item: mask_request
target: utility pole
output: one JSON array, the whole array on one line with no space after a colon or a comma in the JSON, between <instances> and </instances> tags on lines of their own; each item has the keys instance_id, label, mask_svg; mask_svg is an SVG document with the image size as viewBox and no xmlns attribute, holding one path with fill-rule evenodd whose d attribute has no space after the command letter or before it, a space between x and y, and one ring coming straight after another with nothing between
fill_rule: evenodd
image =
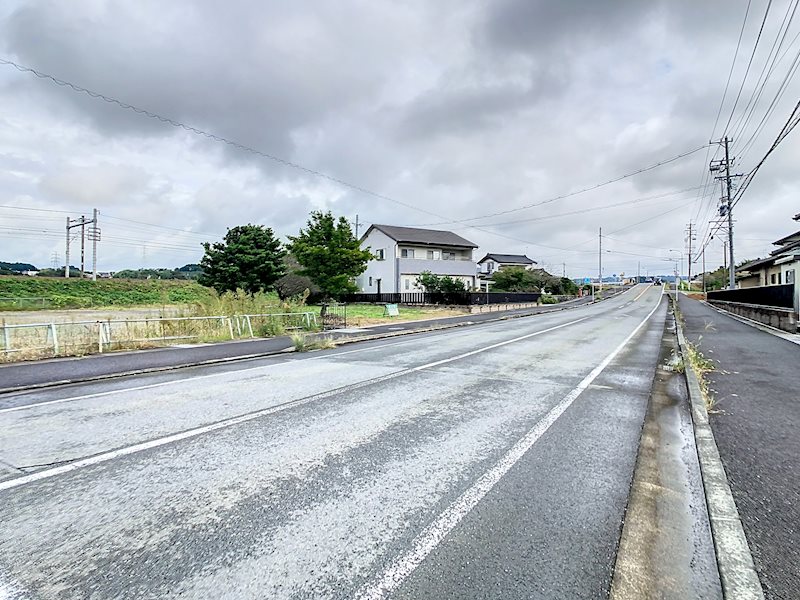
<instances>
[{"instance_id":1,"label":"utility pole","mask_svg":"<svg viewBox=\"0 0 800 600\"><path fill-rule=\"evenodd\" d=\"M726 271L728 269L727 254L727 241L723 240L722 245L723 243L723 267Z\"/></svg>"},{"instance_id":2,"label":"utility pole","mask_svg":"<svg viewBox=\"0 0 800 600\"><path fill-rule=\"evenodd\" d=\"M80 229L81 243L80 247L81 251L80 266L80 276L82 280L84 278L85 264L85 230L86 220L85 216L81 216L80 221Z\"/></svg>"},{"instance_id":3,"label":"utility pole","mask_svg":"<svg viewBox=\"0 0 800 600\"><path fill-rule=\"evenodd\" d=\"M599 228L599 255L598 253L599 259L599 291L603 290L602 289L602 233L602 227Z\"/></svg>"},{"instance_id":4,"label":"utility pole","mask_svg":"<svg viewBox=\"0 0 800 600\"><path fill-rule=\"evenodd\" d=\"M735 266L733 236L732 195L732 177L740 175L731 175L730 168L735 159L731 158L729 154L729 145L732 140L726 136L726 137L716 143L725 147L725 158L720 160L711 162L710 167L710 172L724 172L724 175L717 176L716 178L725 181L725 194L724 203L720 210L721 214L727 217L728 224L727 257L729 276L729 289L735 289Z\"/></svg>"},{"instance_id":5,"label":"utility pole","mask_svg":"<svg viewBox=\"0 0 800 600\"><path fill-rule=\"evenodd\" d=\"M705 253L705 246L704 244L702 251L702 278L703 292L705 295L706 291L706 276Z\"/></svg>"},{"instance_id":6,"label":"utility pole","mask_svg":"<svg viewBox=\"0 0 800 600\"><path fill-rule=\"evenodd\" d=\"M355 229L355 236L357 240L359 237L359 225L360 227L359 220L359 216L357 213L355 220L355 225L354 223Z\"/></svg>"},{"instance_id":7,"label":"utility pole","mask_svg":"<svg viewBox=\"0 0 800 600\"><path fill-rule=\"evenodd\" d=\"M98 212L96 208L93 211L93 216L89 230L89 238L92 242L92 280L96 282L97 276L97 242L100 241L100 230L97 226L98 220Z\"/></svg>"},{"instance_id":8,"label":"utility pole","mask_svg":"<svg viewBox=\"0 0 800 600\"><path fill-rule=\"evenodd\" d=\"M68 215L66 218L66 234L65 257L65 270L64 277L69 279L70 273L70 226L71 220Z\"/></svg>"},{"instance_id":9,"label":"utility pole","mask_svg":"<svg viewBox=\"0 0 800 600\"><path fill-rule=\"evenodd\" d=\"M641 261L638 261L637 264L637 284L641 283L640 278L641 280L641 274L640 276L641 268Z\"/></svg>"},{"instance_id":10,"label":"utility pole","mask_svg":"<svg viewBox=\"0 0 800 600\"><path fill-rule=\"evenodd\" d=\"M566 264L564 263L562 263L562 277L566 277Z\"/></svg>"},{"instance_id":11,"label":"utility pole","mask_svg":"<svg viewBox=\"0 0 800 600\"><path fill-rule=\"evenodd\" d=\"M65 258L65 278L70 278L70 230L79 227L81 239L81 278L83 278L85 263L85 227L89 224L96 223L96 209L94 209L95 214L93 220L87 219L84 215L77 219L72 219L68 216L66 220ZM99 229L98 231L98 240L99 238ZM92 230L90 227L90 235ZM96 248L95 255L96 257Z\"/></svg>"},{"instance_id":12,"label":"utility pole","mask_svg":"<svg viewBox=\"0 0 800 600\"><path fill-rule=\"evenodd\" d=\"M696 233L693 229L693 223L690 221L687 228L688 254L688 281L689 289L691 292L692 274L692 244L696 237Z\"/></svg>"}]
</instances>

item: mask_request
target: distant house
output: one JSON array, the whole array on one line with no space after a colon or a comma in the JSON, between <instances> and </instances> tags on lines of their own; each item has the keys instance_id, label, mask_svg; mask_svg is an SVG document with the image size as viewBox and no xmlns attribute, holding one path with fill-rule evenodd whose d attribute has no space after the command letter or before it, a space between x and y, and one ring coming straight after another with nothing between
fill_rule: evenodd
<instances>
[{"instance_id":1,"label":"distant house","mask_svg":"<svg viewBox=\"0 0 800 600\"><path fill-rule=\"evenodd\" d=\"M527 270L532 270L537 263L525 255L503 254L490 253L485 255L482 259L478 261L478 273L481 278L489 278L496 272L504 268L515 267L521 267Z\"/></svg>"},{"instance_id":2,"label":"distant house","mask_svg":"<svg viewBox=\"0 0 800 600\"><path fill-rule=\"evenodd\" d=\"M773 242L778 248L770 253L769 257L752 261L741 266L737 270L739 287L743 288L774 285L794 284L797 289L796 279L800 273L800 230L790 235Z\"/></svg>"},{"instance_id":3,"label":"distant house","mask_svg":"<svg viewBox=\"0 0 800 600\"><path fill-rule=\"evenodd\" d=\"M450 231L373 224L360 240L362 248L369 247L376 258L369 261L366 271L357 279L357 284L363 293L390 293L423 291L417 284L417 277L425 271L463 281L468 290L476 286L476 266L473 255L476 244Z\"/></svg>"}]
</instances>

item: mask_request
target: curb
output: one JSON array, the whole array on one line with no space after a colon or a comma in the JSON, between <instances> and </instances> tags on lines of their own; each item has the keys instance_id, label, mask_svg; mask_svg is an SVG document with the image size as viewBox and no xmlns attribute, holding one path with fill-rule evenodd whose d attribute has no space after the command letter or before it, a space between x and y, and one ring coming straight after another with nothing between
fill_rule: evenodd
<instances>
[{"instance_id":1,"label":"curb","mask_svg":"<svg viewBox=\"0 0 800 600\"><path fill-rule=\"evenodd\" d=\"M763 591L720 456L709 421L697 376L685 358L687 345L680 319L676 317L676 327L679 347L684 360L686 381L691 402L691 411L698 456L722 589L724 598L734 600L764 600Z\"/></svg>"},{"instance_id":2,"label":"curb","mask_svg":"<svg viewBox=\"0 0 800 600\"><path fill-rule=\"evenodd\" d=\"M63 380L20 386L0 388L0 395L26 391L38 390L73 384L109 380L126 377L185 369L193 367L210 366L271 357L296 351L290 346L280 350L236 356L182 364L141 369ZM537 313L502 315L477 322L470 321L369 335L333 338L337 346L353 343L363 342L414 334L499 322L504 320L528 317L578 308L585 305L567 306ZM316 337L326 336L330 337L334 331L311 334Z\"/></svg>"}]
</instances>

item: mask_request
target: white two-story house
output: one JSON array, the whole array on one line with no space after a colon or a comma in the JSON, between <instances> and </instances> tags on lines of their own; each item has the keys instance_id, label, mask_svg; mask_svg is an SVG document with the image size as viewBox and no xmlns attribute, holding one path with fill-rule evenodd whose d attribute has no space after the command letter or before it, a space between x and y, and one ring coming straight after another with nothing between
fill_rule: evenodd
<instances>
[{"instance_id":1,"label":"white two-story house","mask_svg":"<svg viewBox=\"0 0 800 600\"><path fill-rule=\"evenodd\" d=\"M473 252L477 245L452 232L435 230L374 224L370 226L361 239L361 248L369 247L375 258L369 262L366 271L356 280L360 290L365 293L390 293L423 291L417 284L417 278L423 272L428 271L436 275L445 275L463 281L468 290L476 287L476 264L473 258Z\"/></svg>"}]
</instances>

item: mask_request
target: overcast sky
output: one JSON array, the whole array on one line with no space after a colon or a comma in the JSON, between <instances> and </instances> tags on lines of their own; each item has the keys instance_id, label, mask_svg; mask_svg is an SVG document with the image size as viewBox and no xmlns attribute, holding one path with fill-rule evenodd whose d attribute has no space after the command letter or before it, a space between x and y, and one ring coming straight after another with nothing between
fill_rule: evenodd
<instances>
[{"instance_id":1,"label":"overcast sky","mask_svg":"<svg viewBox=\"0 0 800 600\"><path fill-rule=\"evenodd\" d=\"M739 102L726 129L768 2L753 0L745 23L746 1L440 0L305 2L226 0L112 2L103 0L5 0L0 6L0 56L398 201L392 202L224 145L0 64L0 260L64 264L64 219L100 210L99 270L174 266L200 261L202 241L220 239L228 227L249 222L271 226L281 237L297 233L312 209L326 209L360 222L449 228L480 245L478 252L524 253L555 271L574 277L597 273L597 228L604 230L604 273L665 273L683 248L685 226L694 220L701 242L720 188L701 189L716 147L592 191L497 216L485 216L534 204L612 179L696 148L727 133L733 136L737 172L748 172L764 154L799 98L800 78L792 79L760 134L745 148L800 49L800 15L791 23L778 60L749 119L741 121L792 1L774 0ZM797 230L800 134L795 132L770 158L736 208L736 256L738 260L766 255L772 241ZM719 123L714 126L743 22L744 34ZM722 264L722 246L716 238L706 252L709 266ZM431 224L477 218L467 223Z\"/></svg>"}]
</instances>

